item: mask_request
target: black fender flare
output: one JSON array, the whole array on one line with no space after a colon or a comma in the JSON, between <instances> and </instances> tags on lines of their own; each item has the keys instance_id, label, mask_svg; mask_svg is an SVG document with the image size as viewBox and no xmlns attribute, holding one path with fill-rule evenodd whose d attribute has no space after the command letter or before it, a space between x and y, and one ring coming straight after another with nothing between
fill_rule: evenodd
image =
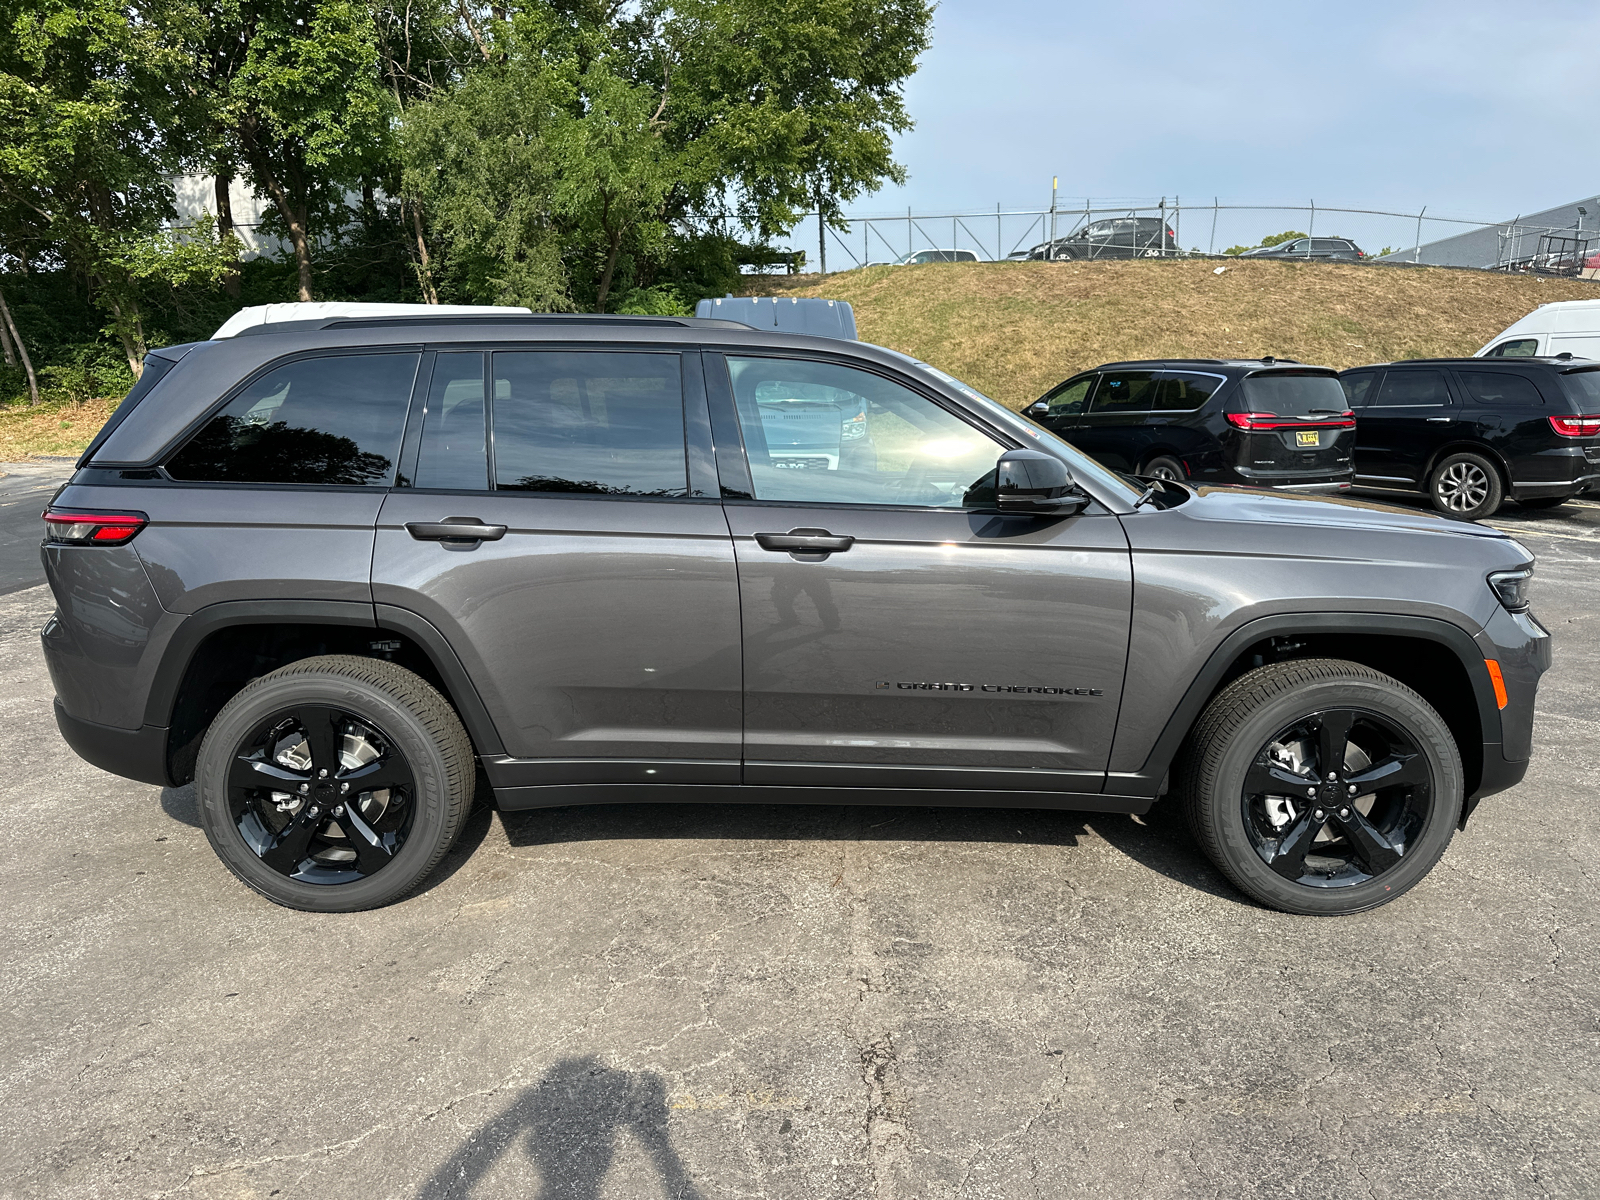
<instances>
[{"instance_id":1,"label":"black fender flare","mask_svg":"<svg viewBox=\"0 0 1600 1200\"><path fill-rule=\"evenodd\" d=\"M1397 614L1365 613L1288 613L1254 618L1231 633L1211 652L1173 711L1139 771L1107 773L1105 792L1123 796L1156 796L1185 738L1230 666L1247 647L1274 636L1349 634L1414 637L1444 645L1460 660L1473 689L1484 745L1497 747L1501 740L1500 712L1487 671L1473 668L1484 660L1480 646L1466 629L1436 618Z\"/></svg>"}]
</instances>

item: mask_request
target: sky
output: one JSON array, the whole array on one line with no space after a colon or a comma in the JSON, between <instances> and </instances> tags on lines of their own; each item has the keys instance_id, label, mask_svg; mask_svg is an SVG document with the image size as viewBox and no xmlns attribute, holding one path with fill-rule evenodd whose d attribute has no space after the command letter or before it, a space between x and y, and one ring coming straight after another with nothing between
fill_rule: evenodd
<instances>
[{"instance_id":1,"label":"sky","mask_svg":"<svg viewBox=\"0 0 1600 1200\"><path fill-rule=\"evenodd\" d=\"M956 245L995 244L994 210L1048 208L1052 178L1059 176L1061 208L1181 200L1184 246L1255 244L1263 234L1305 227L1310 213L1221 212L1213 236L1211 203L1373 208L1492 222L1600 193L1600 1L1528 0L1515 6L1472 0L1345 0L1338 4L1255 0L1121 5L1063 0L942 0L935 14L932 44L905 93L916 127L896 142L910 179L846 206L853 216L900 213L902 220L869 233L859 227L829 247L830 269L853 265L843 248L883 260L889 243L906 244L905 213L989 212L989 218L955 231ZM1415 243L1416 221L1318 213L1317 231L1352 236L1372 250ZM950 221L911 231L916 245L950 244ZM815 220L796 229L791 243L816 255ZM1029 243L1025 220L1007 220L1002 240ZM1427 221L1424 242L1461 229Z\"/></svg>"}]
</instances>

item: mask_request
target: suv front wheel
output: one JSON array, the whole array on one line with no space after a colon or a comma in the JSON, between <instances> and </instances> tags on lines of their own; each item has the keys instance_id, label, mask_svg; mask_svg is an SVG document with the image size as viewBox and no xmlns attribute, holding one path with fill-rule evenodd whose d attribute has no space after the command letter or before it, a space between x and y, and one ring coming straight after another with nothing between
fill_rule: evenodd
<instances>
[{"instance_id":1,"label":"suv front wheel","mask_svg":"<svg viewBox=\"0 0 1600 1200\"><path fill-rule=\"evenodd\" d=\"M1463 772L1459 751L1445 722L1420 695L1379 671L1340 659L1306 659L1264 666L1241 676L1215 697L1198 721L1177 768L1177 788L1192 834L1219 869L1240 889L1270 907L1302 915L1338 915L1369 910L1396 898L1423 878L1447 848L1462 808Z\"/></svg>"},{"instance_id":2,"label":"suv front wheel","mask_svg":"<svg viewBox=\"0 0 1600 1200\"><path fill-rule=\"evenodd\" d=\"M197 762L196 781L201 819L209 841L225 865L246 884L280 905L317 912L352 912L390 904L413 891L452 847L470 807L476 774L471 742L449 702L421 677L390 662L351 656L322 656L295 662L252 681L227 703L206 732Z\"/></svg>"}]
</instances>

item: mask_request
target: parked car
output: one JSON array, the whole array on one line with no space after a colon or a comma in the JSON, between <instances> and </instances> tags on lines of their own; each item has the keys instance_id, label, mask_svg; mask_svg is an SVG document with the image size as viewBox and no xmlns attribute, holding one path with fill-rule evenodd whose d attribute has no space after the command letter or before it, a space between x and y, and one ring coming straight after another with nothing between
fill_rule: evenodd
<instances>
[{"instance_id":1,"label":"parked car","mask_svg":"<svg viewBox=\"0 0 1600 1200\"><path fill-rule=\"evenodd\" d=\"M1317 492L1348 491L1354 477L1352 461L1355 424L1334 370L1268 358L1260 360L1163 360L1109 363L1067 379L1025 410L1025 414L1111 468L1151 478Z\"/></svg>"},{"instance_id":2,"label":"parked car","mask_svg":"<svg viewBox=\"0 0 1600 1200\"><path fill-rule=\"evenodd\" d=\"M1426 493L1440 512L1471 519L1490 517L1508 497L1532 508L1553 507L1600 483L1600 363L1546 358L1490 357L1466 359L1413 360L1347 370L1340 377L1357 419L1355 466L1358 486Z\"/></svg>"},{"instance_id":3,"label":"parked car","mask_svg":"<svg viewBox=\"0 0 1600 1200\"><path fill-rule=\"evenodd\" d=\"M1161 218L1125 217L1094 222L1067 236L1039 244L1024 252L1013 253L1009 258L1028 260L1125 259L1141 257L1158 257L1176 252L1178 248L1175 232Z\"/></svg>"},{"instance_id":4,"label":"parked car","mask_svg":"<svg viewBox=\"0 0 1600 1200\"><path fill-rule=\"evenodd\" d=\"M1555 357L1565 354L1581 359L1600 360L1600 299L1553 302L1541 305L1532 312L1515 322L1478 351L1476 357Z\"/></svg>"},{"instance_id":5,"label":"parked car","mask_svg":"<svg viewBox=\"0 0 1600 1200\"><path fill-rule=\"evenodd\" d=\"M924 249L911 252L891 262L868 262L865 266L902 265L913 265L943 262L977 262L981 261L976 252L968 249Z\"/></svg>"},{"instance_id":6,"label":"parked car","mask_svg":"<svg viewBox=\"0 0 1600 1200\"><path fill-rule=\"evenodd\" d=\"M1313 260L1361 261L1368 257L1352 240L1341 238L1301 238L1271 246L1258 247L1243 253L1240 257L1265 258L1287 258Z\"/></svg>"},{"instance_id":7,"label":"parked car","mask_svg":"<svg viewBox=\"0 0 1600 1200\"><path fill-rule=\"evenodd\" d=\"M1143 813L1170 787L1207 854L1249 896L1291 912L1360 912L1396 898L1426 875L1482 797L1514 785L1527 770L1538 679L1550 662L1549 637L1527 610L1531 556L1490 527L1342 500L1129 480L926 363L872 345L688 317L418 316L261 324L253 334L161 349L46 512L43 558L58 607L42 631L62 735L91 764L159 787L193 784L206 837L237 878L281 905L331 913L375 907L416 889L457 839L481 774L502 810L646 800L948 804ZM788 428L786 404L864 411L875 454L794 468ZM1271 398L1325 377L1266 372ZM114 841L116 812L86 801L84 819Z\"/></svg>"}]
</instances>

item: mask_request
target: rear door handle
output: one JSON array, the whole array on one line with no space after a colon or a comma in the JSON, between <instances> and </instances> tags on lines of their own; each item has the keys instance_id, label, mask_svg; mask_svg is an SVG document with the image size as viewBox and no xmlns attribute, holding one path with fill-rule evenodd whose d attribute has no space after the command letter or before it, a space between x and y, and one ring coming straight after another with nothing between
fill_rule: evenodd
<instances>
[{"instance_id":1,"label":"rear door handle","mask_svg":"<svg viewBox=\"0 0 1600 1200\"><path fill-rule=\"evenodd\" d=\"M851 536L835 536L825 529L807 528L797 528L785 533L754 533L754 540L765 550L824 554L849 550L855 539Z\"/></svg>"},{"instance_id":2,"label":"rear door handle","mask_svg":"<svg viewBox=\"0 0 1600 1200\"><path fill-rule=\"evenodd\" d=\"M425 522L407 523L406 529L415 540L451 541L468 541L499 540L507 531L507 526L500 524L487 524L474 517L448 517L438 522Z\"/></svg>"},{"instance_id":3,"label":"rear door handle","mask_svg":"<svg viewBox=\"0 0 1600 1200\"><path fill-rule=\"evenodd\" d=\"M1440 417L1436 418L1428 418L1425 420L1429 423L1445 423L1450 422L1454 418L1446 417Z\"/></svg>"}]
</instances>

